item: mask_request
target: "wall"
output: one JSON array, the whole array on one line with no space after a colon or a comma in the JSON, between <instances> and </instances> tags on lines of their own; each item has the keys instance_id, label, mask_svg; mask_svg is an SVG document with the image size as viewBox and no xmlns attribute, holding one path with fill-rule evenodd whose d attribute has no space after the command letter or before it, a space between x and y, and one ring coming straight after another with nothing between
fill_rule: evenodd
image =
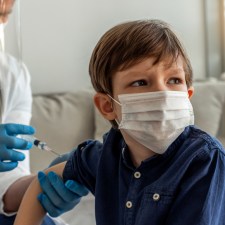
<instances>
[{"instance_id":1,"label":"wall","mask_svg":"<svg viewBox=\"0 0 225 225\"><path fill-rule=\"evenodd\" d=\"M174 27L183 41L190 56L193 65L195 78L203 78L205 75L204 29L203 0L159 0L155 1L151 0L82 0L21 0L21 6L22 41L23 45L23 60L27 65L32 75L32 87L34 93L47 92L73 91L90 85L88 73L88 66L89 60L92 50L100 37L106 30L120 22L128 20L155 18L166 20Z\"/></svg>"},{"instance_id":2,"label":"wall","mask_svg":"<svg viewBox=\"0 0 225 225\"><path fill-rule=\"evenodd\" d=\"M220 77L225 68L224 59L225 59L224 54L224 46L225 48L224 41L224 24L225 26L224 19L224 0L205 0L205 20L206 42L205 48L206 56L206 75L209 77L213 76L216 77Z\"/></svg>"}]
</instances>

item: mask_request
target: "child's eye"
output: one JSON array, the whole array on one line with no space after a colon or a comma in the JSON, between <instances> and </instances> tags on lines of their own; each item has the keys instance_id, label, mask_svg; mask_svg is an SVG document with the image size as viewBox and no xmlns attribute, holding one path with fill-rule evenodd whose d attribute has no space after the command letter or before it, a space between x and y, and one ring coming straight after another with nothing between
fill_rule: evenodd
<instances>
[{"instance_id":1,"label":"child's eye","mask_svg":"<svg viewBox=\"0 0 225 225\"><path fill-rule=\"evenodd\" d=\"M182 82L183 81L179 78L170 78L168 82L170 84L181 84Z\"/></svg>"},{"instance_id":2,"label":"child's eye","mask_svg":"<svg viewBox=\"0 0 225 225\"><path fill-rule=\"evenodd\" d=\"M147 83L145 80L139 80L134 82L133 81L132 86L136 87L140 86L144 86L148 84Z\"/></svg>"}]
</instances>

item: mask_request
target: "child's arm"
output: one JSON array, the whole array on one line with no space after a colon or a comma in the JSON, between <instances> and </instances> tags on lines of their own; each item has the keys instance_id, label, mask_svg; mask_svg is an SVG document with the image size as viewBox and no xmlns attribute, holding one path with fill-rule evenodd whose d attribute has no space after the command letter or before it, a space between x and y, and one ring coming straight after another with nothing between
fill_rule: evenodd
<instances>
[{"instance_id":1,"label":"child's arm","mask_svg":"<svg viewBox=\"0 0 225 225\"><path fill-rule=\"evenodd\" d=\"M38 194L43 191L41 189L37 178L36 177L29 187L25 194L21 204L15 220L14 225L38 225L42 223L42 220L46 213L39 202L37 198ZM62 177L62 175L65 165L66 162L63 162L47 169L45 173L52 171L56 172L58 175Z\"/></svg>"}]
</instances>

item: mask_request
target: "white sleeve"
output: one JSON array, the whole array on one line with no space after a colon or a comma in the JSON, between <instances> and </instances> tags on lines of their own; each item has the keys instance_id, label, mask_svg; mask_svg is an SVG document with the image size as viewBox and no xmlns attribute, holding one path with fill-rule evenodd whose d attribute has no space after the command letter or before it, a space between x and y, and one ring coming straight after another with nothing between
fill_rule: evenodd
<instances>
[{"instance_id":1,"label":"white sleeve","mask_svg":"<svg viewBox=\"0 0 225 225\"><path fill-rule=\"evenodd\" d=\"M2 101L3 105L2 122L5 123L15 123L26 124L26 125L30 123L31 115L32 99L32 95L30 85L30 76L28 71L24 64L20 64L13 58L9 57L8 61L8 65L10 65L10 70L9 68L6 76L1 72L2 79L1 77L1 82L5 85L2 85ZM6 214L3 210L4 205L2 199L6 191L12 183L13 183L18 179L26 175L30 175L29 156L29 151L22 151L26 156L25 161L19 162L18 167L11 171L7 172L0 172L0 214L10 215L12 214Z\"/></svg>"}]
</instances>

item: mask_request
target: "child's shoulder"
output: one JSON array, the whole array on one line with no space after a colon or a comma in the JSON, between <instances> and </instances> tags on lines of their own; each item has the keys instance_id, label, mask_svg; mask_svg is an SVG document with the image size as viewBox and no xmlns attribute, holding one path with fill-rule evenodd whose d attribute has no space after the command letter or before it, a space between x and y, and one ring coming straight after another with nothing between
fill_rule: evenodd
<instances>
[{"instance_id":1,"label":"child's shoulder","mask_svg":"<svg viewBox=\"0 0 225 225\"><path fill-rule=\"evenodd\" d=\"M225 156L225 150L223 146L217 138L202 130L196 126L190 126L189 128L190 130L188 139L191 140L191 143L199 147L197 148L203 150L207 151L210 153L211 153L214 151L218 151Z\"/></svg>"}]
</instances>

